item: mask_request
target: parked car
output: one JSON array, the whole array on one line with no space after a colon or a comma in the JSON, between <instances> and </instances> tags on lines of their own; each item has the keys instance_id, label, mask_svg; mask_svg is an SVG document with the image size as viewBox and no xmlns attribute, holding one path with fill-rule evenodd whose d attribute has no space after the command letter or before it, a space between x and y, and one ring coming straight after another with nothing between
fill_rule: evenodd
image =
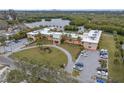
<instances>
[{"instance_id":1,"label":"parked car","mask_svg":"<svg viewBox=\"0 0 124 93\"><path fill-rule=\"evenodd\" d=\"M107 59L108 59L108 50L106 49L101 49L100 52L100 58Z\"/></svg>"},{"instance_id":2,"label":"parked car","mask_svg":"<svg viewBox=\"0 0 124 93\"><path fill-rule=\"evenodd\" d=\"M97 75L101 77L102 76L108 76L108 70L106 68L102 68L98 67L97 70Z\"/></svg>"},{"instance_id":3,"label":"parked car","mask_svg":"<svg viewBox=\"0 0 124 93\"><path fill-rule=\"evenodd\" d=\"M73 69L80 71L82 71L84 66L83 63L76 63L73 67Z\"/></svg>"},{"instance_id":4,"label":"parked car","mask_svg":"<svg viewBox=\"0 0 124 93\"><path fill-rule=\"evenodd\" d=\"M101 71L97 71L97 75L101 75Z\"/></svg>"},{"instance_id":5,"label":"parked car","mask_svg":"<svg viewBox=\"0 0 124 93\"><path fill-rule=\"evenodd\" d=\"M96 77L96 83L106 83L106 80L102 79L98 77Z\"/></svg>"},{"instance_id":6,"label":"parked car","mask_svg":"<svg viewBox=\"0 0 124 93\"><path fill-rule=\"evenodd\" d=\"M83 55L86 51L84 49L82 52L81 50L81 55Z\"/></svg>"},{"instance_id":7,"label":"parked car","mask_svg":"<svg viewBox=\"0 0 124 93\"><path fill-rule=\"evenodd\" d=\"M81 56L87 57L88 55L84 49L82 52L81 50Z\"/></svg>"},{"instance_id":8,"label":"parked car","mask_svg":"<svg viewBox=\"0 0 124 93\"><path fill-rule=\"evenodd\" d=\"M86 57L89 55L86 53L85 52L83 56Z\"/></svg>"},{"instance_id":9,"label":"parked car","mask_svg":"<svg viewBox=\"0 0 124 93\"><path fill-rule=\"evenodd\" d=\"M98 66L97 71L103 71L108 72L107 68L103 68L99 67Z\"/></svg>"},{"instance_id":10,"label":"parked car","mask_svg":"<svg viewBox=\"0 0 124 93\"><path fill-rule=\"evenodd\" d=\"M21 42L18 40L13 41L16 43Z\"/></svg>"}]
</instances>

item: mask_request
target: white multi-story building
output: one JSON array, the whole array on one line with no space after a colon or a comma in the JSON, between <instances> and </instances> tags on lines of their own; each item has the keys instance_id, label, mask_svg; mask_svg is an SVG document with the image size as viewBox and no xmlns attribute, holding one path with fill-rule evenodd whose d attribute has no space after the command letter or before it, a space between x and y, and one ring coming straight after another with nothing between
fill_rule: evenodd
<instances>
[{"instance_id":1,"label":"white multi-story building","mask_svg":"<svg viewBox=\"0 0 124 93\"><path fill-rule=\"evenodd\" d=\"M102 31L96 30L92 30L87 33L84 33L81 41L83 46L84 46L85 49L92 50L96 50L98 46L99 41L101 36Z\"/></svg>"}]
</instances>

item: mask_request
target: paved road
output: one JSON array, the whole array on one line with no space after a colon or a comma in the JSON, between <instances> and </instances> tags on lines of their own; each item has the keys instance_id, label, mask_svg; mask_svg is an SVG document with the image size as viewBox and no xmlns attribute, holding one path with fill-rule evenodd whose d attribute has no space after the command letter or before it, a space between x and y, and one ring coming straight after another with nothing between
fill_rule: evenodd
<instances>
[{"instance_id":1,"label":"paved road","mask_svg":"<svg viewBox=\"0 0 124 93\"><path fill-rule=\"evenodd\" d=\"M80 55L77 60L76 62L82 62L84 65L83 71L80 72L80 75L76 78L79 79L80 82L91 83L95 82L94 81L91 77L94 77L92 76L96 75L96 71L97 73L96 68L100 66L99 61L98 63L99 58L99 54L98 51L87 51L88 56L86 57Z\"/></svg>"},{"instance_id":2,"label":"paved road","mask_svg":"<svg viewBox=\"0 0 124 93\"><path fill-rule=\"evenodd\" d=\"M65 53L67 57L68 61L67 66L66 64L65 71L67 71L68 73L72 73L73 69L72 68L74 64L72 60L72 56L68 51L61 47L54 45L42 45L44 46L53 47L58 49ZM32 47L21 48L17 49L12 52L10 52L6 54L5 55L7 59L7 56L11 55L12 53L17 52L24 50L34 48L38 46L30 46Z\"/></svg>"},{"instance_id":3,"label":"paved road","mask_svg":"<svg viewBox=\"0 0 124 93\"><path fill-rule=\"evenodd\" d=\"M0 64L9 66L13 68L14 67L15 67L13 63L13 60L9 58L4 56L0 56Z\"/></svg>"}]
</instances>

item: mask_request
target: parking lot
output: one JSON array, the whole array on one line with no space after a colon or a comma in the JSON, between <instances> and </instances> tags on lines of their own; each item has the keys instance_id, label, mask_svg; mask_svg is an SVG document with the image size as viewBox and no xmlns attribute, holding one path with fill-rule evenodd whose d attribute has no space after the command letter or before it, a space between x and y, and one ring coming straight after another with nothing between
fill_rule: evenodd
<instances>
[{"instance_id":1,"label":"parking lot","mask_svg":"<svg viewBox=\"0 0 124 93\"><path fill-rule=\"evenodd\" d=\"M28 40L26 39L20 39L20 40L16 42L12 41L8 43L5 47L1 46L0 49L0 53L6 52L10 52L18 49L22 47L26 44L28 44Z\"/></svg>"},{"instance_id":2,"label":"parking lot","mask_svg":"<svg viewBox=\"0 0 124 93\"><path fill-rule=\"evenodd\" d=\"M26 39L21 39L16 42L12 41L8 43L5 47L1 46L0 49L0 53L7 52L11 52L21 48L22 47L26 45L24 44L28 44L28 40Z\"/></svg>"},{"instance_id":3,"label":"parking lot","mask_svg":"<svg viewBox=\"0 0 124 93\"><path fill-rule=\"evenodd\" d=\"M76 59L76 64L78 62L83 63L84 66L82 71L80 71L80 75L76 78L78 78L80 82L90 83L91 82L92 83L96 81L92 78L96 75L97 71L96 69L98 69L96 68L100 66L98 59L99 61L99 52L97 51L86 51L87 56L84 56L80 54L77 60Z\"/></svg>"}]
</instances>

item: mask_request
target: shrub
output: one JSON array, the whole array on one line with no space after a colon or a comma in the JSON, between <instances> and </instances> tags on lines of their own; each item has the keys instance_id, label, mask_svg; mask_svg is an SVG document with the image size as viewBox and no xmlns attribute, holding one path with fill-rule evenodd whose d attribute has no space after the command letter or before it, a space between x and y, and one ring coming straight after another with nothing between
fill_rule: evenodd
<instances>
[{"instance_id":1,"label":"shrub","mask_svg":"<svg viewBox=\"0 0 124 93\"><path fill-rule=\"evenodd\" d=\"M114 64L119 64L119 58L115 58L114 60Z\"/></svg>"},{"instance_id":2,"label":"shrub","mask_svg":"<svg viewBox=\"0 0 124 93\"><path fill-rule=\"evenodd\" d=\"M114 57L115 56L116 57L120 57L120 52L119 51L115 51Z\"/></svg>"}]
</instances>

